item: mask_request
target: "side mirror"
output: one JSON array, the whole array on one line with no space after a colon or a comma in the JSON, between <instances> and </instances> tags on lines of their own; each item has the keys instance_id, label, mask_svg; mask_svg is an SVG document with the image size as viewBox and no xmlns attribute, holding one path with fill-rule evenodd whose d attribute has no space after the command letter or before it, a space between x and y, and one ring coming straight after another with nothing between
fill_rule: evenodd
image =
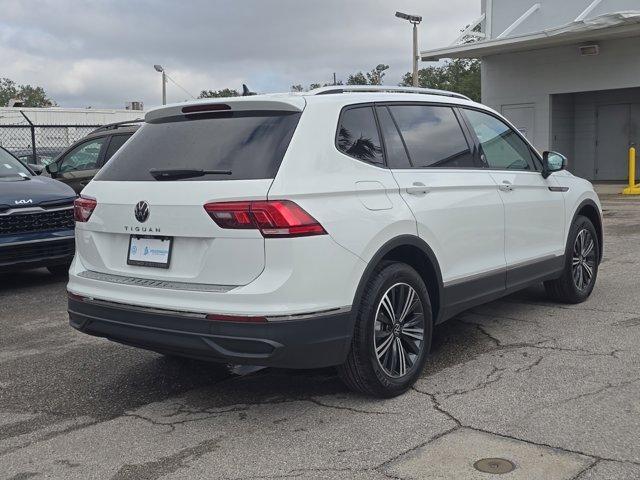
<instances>
[{"instance_id":1,"label":"side mirror","mask_svg":"<svg viewBox=\"0 0 640 480\"><path fill-rule=\"evenodd\" d=\"M57 162L52 162L45 166L46 171L53 176L59 172L59 166Z\"/></svg>"},{"instance_id":2,"label":"side mirror","mask_svg":"<svg viewBox=\"0 0 640 480\"><path fill-rule=\"evenodd\" d=\"M559 153L551 151L545 151L543 154L543 166L542 175L545 179L549 177L552 173L563 170L567 167L567 158L563 155Z\"/></svg>"}]
</instances>

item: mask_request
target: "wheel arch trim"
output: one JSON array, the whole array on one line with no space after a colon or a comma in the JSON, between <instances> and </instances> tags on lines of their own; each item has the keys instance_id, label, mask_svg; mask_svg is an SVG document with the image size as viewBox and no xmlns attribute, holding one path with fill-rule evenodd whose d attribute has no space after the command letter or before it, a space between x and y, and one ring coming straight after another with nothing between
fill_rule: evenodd
<instances>
[{"instance_id":1,"label":"wheel arch trim","mask_svg":"<svg viewBox=\"0 0 640 480\"><path fill-rule=\"evenodd\" d=\"M434 270L437 280L437 285L436 285L438 297L437 302L437 309L434 313L433 324L437 323L442 312L443 286L442 274L439 263L431 247L422 239L414 235L400 235L388 241L381 247L377 251L368 262L359 282L356 291L352 305L352 313L355 317L357 313L357 308L364 293L364 290L375 269L386 255L396 248L405 246L414 247L420 250L426 257ZM432 304L437 299L431 299Z\"/></svg>"},{"instance_id":2,"label":"wheel arch trim","mask_svg":"<svg viewBox=\"0 0 640 480\"><path fill-rule=\"evenodd\" d=\"M580 202L574 212L568 227L567 233L579 215L586 206L593 208L598 215L598 223L594 225L598 237L599 247L599 256L598 263L601 263L603 257L604 243L604 229L601 210L597 203L592 198L587 198Z\"/></svg>"}]
</instances>

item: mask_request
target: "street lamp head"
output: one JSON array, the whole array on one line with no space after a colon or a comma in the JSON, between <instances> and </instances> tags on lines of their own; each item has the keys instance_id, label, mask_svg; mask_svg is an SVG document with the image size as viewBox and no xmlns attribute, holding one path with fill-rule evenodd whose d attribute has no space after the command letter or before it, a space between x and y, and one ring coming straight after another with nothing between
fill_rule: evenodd
<instances>
[{"instance_id":1,"label":"street lamp head","mask_svg":"<svg viewBox=\"0 0 640 480\"><path fill-rule=\"evenodd\" d=\"M395 12L395 16L402 19L410 21L412 23L417 24L421 22L422 21L422 17L421 16L411 15L405 13L399 12Z\"/></svg>"},{"instance_id":2,"label":"street lamp head","mask_svg":"<svg viewBox=\"0 0 640 480\"><path fill-rule=\"evenodd\" d=\"M163 72L164 70L162 66L157 64L156 65L155 63L154 68L157 72Z\"/></svg>"}]
</instances>

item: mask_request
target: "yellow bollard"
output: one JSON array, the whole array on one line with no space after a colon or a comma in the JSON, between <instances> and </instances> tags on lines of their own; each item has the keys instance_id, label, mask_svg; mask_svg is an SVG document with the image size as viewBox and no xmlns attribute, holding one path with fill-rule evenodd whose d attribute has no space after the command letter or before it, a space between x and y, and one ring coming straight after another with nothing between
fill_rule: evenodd
<instances>
[{"instance_id":1,"label":"yellow bollard","mask_svg":"<svg viewBox=\"0 0 640 480\"><path fill-rule=\"evenodd\" d=\"M636 150L634 146L629 149L628 172L629 177L628 182L628 187L623 190L622 195L640 195L640 184L635 184L636 164Z\"/></svg>"}]
</instances>

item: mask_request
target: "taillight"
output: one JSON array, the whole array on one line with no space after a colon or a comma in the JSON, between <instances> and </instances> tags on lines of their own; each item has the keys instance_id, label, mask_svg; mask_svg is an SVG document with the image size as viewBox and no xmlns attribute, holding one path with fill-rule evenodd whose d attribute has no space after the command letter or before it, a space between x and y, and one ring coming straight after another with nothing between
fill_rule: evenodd
<instances>
[{"instance_id":1,"label":"taillight","mask_svg":"<svg viewBox=\"0 0 640 480\"><path fill-rule=\"evenodd\" d=\"M204 208L210 216L221 228L230 229L259 229L265 238L300 237L326 234L324 228L309 214L294 202L287 200L275 200L271 201L224 202L204 204Z\"/></svg>"},{"instance_id":2,"label":"taillight","mask_svg":"<svg viewBox=\"0 0 640 480\"><path fill-rule=\"evenodd\" d=\"M76 222L87 222L97 205L97 201L95 199L83 197L77 197L74 202L74 218Z\"/></svg>"}]
</instances>

